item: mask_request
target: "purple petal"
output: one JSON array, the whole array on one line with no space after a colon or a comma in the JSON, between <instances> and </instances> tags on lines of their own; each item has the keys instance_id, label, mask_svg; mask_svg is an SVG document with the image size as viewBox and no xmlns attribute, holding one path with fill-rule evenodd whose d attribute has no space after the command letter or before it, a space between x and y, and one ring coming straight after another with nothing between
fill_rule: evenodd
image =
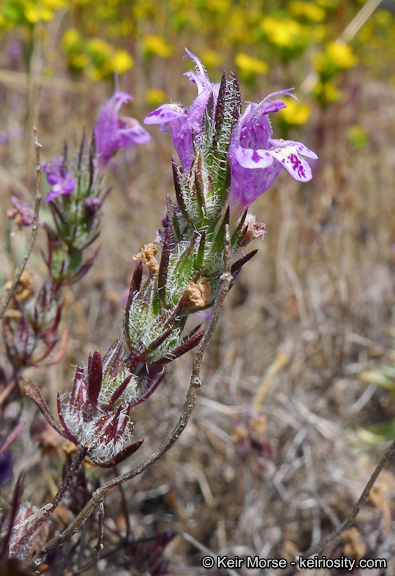
<instances>
[{"instance_id":1,"label":"purple petal","mask_svg":"<svg viewBox=\"0 0 395 576\"><path fill-rule=\"evenodd\" d=\"M132 147L137 144L145 144L149 142L151 138L149 134L141 125L138 121L132 118L119 118L119 127L117 143L117 147L120 148Z\"/></svg>"},{"instance_id":2,"label":"purple petal","mask_svg":"<svg viewBox=\"0 0 395 576\"><path fill-rule=\"evenodd\" d=\"M144 124L163 124L174 121L178 118L183 117L187 115L187 109L180 104L170 104L166 103L161 106L149 114L144 120Z\"/></svg>"},{"instance_id":3,"label":"purple petal","mask_svg":"<svg viewBox=\"0 0 395 576\"><path fill-rule=\"evenodd\" d=\"M59 196L65 196L69 195L73 193L76 185L73 177L70 171L67 171L64 176L57 176L53 174L48 175L47 178L48 183L51 185L51 189L49 193L45 199L48 202L53 200Z\"/></svg>"},{"instance_id":4,"label":"purple petal","mask_svg":"<svg viewBox=\"0 0 395 576\"><path fill-rule=\"evenodd\" d=\"M272 155L267 150L261 149L256 150L243 148L242 146L238 146L235 152L235 157L238 162L242 167L252 169L265 168L271 165L273 161Z\"/></svg>"},{"instance_id":5,"label":"purple petal","mask_svg":"<svg viewBox=\"0 0 395 576\"><path fill-rule=\"evenodd\" d=\"M118 112L121 106L131 101L132 97L128 94L117 90L112 97L102 106L95 128L95 136L97 156L99 164L99 169L103 170L113 155L118 149L127 147L131 148L138 144L145 144L150 140L150 136L135 119L129 118L122 118L118 116Z\"/></svg>"},{"instance_id":6,"label":"purple petal","mask_svg":"<svg viewBox=\"0 0 395 576\"><path fill-rule=\"evenodd\" d=\"M275 159L289 172L294 179L303 182L311 181L312 175L312 171L307 161L302 155L302 154L311 158L317 158L316 154L308 149L302 144L298 142L287 141L283 142L280 141L280 146L274 150L270 150L270 152Z\"/></svg>"},{"instance_id":7,"label":"purple petal","mask_svg":"<svg viewBox=\"0 0 395 576\"><path fill-rule=\"evenodd\" d=\"M198 72L189 71L183 74L188 77L190 82L196 83L198 90L198 95L200 95L203 91L211 88L211 83L208 77L205 69L198 58L194 55L185 47L185 51L187 52L187 56L184 56L185 59L188 56L194 60L198 70Z\"/></svg>"},{"instance_id":8,"label":"purple petal","mask_svg":"<svg viewBox=\"0 0 395 576\"><path fill-rule=\"evenodd\" d=\"M62 156L55 156L50 159L50 160L41 163L41 167L43 171L49 175L54 174L60 177L62 174L64 159Z\"/></svg>"},{"instance_id":9,"label":"purple petal","mask_svg":"<svg viewBox=\"0 0 395 576\"><path fill-rule=\"evenodd\" d=\"M116 104L116 109L119 110L122 105L130 102L133 101L133 97L129 94L121 91L116 91L113 96L112 98L115 100Z\"/></svg>"},{"instance_id":10,"label":"purple petal","mask_svg":"<svg viewBox=\"0 0 395 576\"><path fill-rule=\"evenodd\" d=\"M14 206L17 210L20 216L22 226L29 226L33 223L34 219L34 213L32 209L25 203L21 201L16 197L12 195L11 201Z\"/></svg>"}]
</instances>

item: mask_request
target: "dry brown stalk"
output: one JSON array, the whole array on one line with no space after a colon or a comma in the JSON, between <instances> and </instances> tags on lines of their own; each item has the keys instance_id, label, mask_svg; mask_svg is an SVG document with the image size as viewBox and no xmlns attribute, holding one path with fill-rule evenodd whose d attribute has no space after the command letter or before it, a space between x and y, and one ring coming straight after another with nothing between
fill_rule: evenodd
<instances>
[{"instance_id":1,"label":"dry brown stalk","mask_svg":"<svg viewBox=\"0 0 395 576\"><path fill-rule=\"evenodd\" d=\"M25 268L33 248L37 236L38 228L39 210L42 197L41 190L41 178L42 174L40 158L40 152L41 144L38 143L36 127L34 127L34 147L36 151L36 190L34 210L34 220L33 222L30 240L23 259L8 291L0 310L0 319L2 318L7 307L15 291L19 281Z\"/></svg>"}]
</instances>

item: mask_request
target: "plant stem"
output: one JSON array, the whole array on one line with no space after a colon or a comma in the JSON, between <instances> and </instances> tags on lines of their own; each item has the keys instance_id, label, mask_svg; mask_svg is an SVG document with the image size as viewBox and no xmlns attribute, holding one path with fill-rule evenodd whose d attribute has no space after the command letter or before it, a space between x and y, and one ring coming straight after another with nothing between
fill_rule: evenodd
<instances>
[{"instance_id":1,"label":"plant stem","mask_svg":"<svg viewBox=\"0 0 395 576\"><path fill-rule=\"evenodd\" d=\"M360 510L367 500L371 490L378 477L383 469L395 453L395 439L385 453L371 476L358 500L354 506L351 513L346 520L342 522L339 526L317 544L309 548L303 555L304 558L310 558L310 557L321 553L327 545L336 541L345 531L351 527ZM291 568L290 570L284 573L284 576L290 576L299 570L296 568Z\"/></svg>"},{"instance_id":2,"label":"plant stem","mask_svg":"<svg viewBox=\"0 0 395 576\"><path fill-rule=\"evenodd\" d=\"M163 444L147 458L129 471L108 482L94 492L91 498L82 510L63 532L44 545L34 563L35 567L39 565L47 553L69 540L81 527L99 504L103 502L106 495L111 489L130 480L144 471L165 454L177 440L187 426L193 410L197 393L201 385L200 370L204 353L216 326L222 305L231 285L232 277L230 270L231 246L228 224L226 227L226 235L224 255L224 271L220 278L220 287L213 307L213 311L206 331L200 342L195 355L190 383L179 420Z\"/></svg>"},{"instance_id":3,"label":"plant stem","mask_svg":"<svg viewBox=\"0 0 395 576\"><path fill-rule=\"evenodd\" d=\"M50 504L52 504L45 511L22 536L13 547L16 553L25 544L33 534L46 520L50 516L62 499L65 494L69 489L73 479L78 471L88 451L85 446L79 446L68 470L59 488L57 493Z\"/></svg>"},{"instance_id":4,"label":"plant stem","mask_svg":"<svg viewBox=\"0 0 395 576\"><path fill-rule=\"evenodd\" d=\"M0 319L2 318L25 268L33 248L37 236L38 228L39 209L42 197L41 190L41 174L42 176L40 157L40 151L41 145L38 141L36 128L34 126L34 147L36 151L36 190L34 210L34 219L32 227L32 231L30 240L23 259L8 291L0 310Z\"/></svg>"}]
</instances>

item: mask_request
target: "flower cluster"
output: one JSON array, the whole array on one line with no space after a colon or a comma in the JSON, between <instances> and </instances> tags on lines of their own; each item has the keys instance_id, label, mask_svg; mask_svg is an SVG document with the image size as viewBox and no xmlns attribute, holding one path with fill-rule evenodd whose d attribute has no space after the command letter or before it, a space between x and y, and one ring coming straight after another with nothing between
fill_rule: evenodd
<instances>
[{"instance_id":1,"label":"flower cluster","mask_svg":"<svg viewBox=\"0 0 395 576\"><path fill-rule=\"evenodd\" d=\"M49 194L45 198L47 202L53 200L59 196L68 196L74 192L76 185L75 181L70 171L66 167L64 158L60 156L56 156L47 162L43 162L41 166L43 171L47 174L47 179L48 183L51 187Z\"/></svg>"},{"instance_id":2,"label":"flower cluster","mask_svg":"<svg viewBox=\"0 0 395 576\"><path fill-rule=\"evenodd\" d=\"M145 144L150 140L150 136L134 118L119 117L119 108L132 100L132 96L118 90L118 81L116 76L116 89L113 95L103 106L99 114L94 131L94 139L89 143L83 137L78 157L69 161L66 148L63 156L56 156L41 165L51 189L44 199L50 204L55 224L55 231L46 226L49 247L47 263L52 277L57 284L75 282L85 275L92 265L97 255L97 250L91 259L83 260L83 253L86 248L95 242L99 234L101 207L109 191L102 193L102 181L104 170L118 149L133 147L138 144Z\"/></svg>"},{"instance_id":3,"label":"flower cluster","mask_svg":"<svg viewBox=\"0 0 395 576\"><path fill-rule=\"evenodd\" d=\"M250 103L242 115L238 115L237 121L229 127L232 133L227 152L231 172L229 202L233 212L241 213L272 185L283 167L297 180L307 183L312 177L311 169L305 157L316 159L317 155L299 142L272 139L272 130L268 115L277 112L287 106L280 100L274 100L278 95L292 96L291 90L284 90L269 95L259 103ZM194 155L194 140L198 143L203 127L203 118L210 96L212 100L213 115L217 106L221 106L219 85L210 82L202 65L196 57L187 51L188 55L196 62L198 71L186 73L191 82L196 82L199 94L189 110L180 105L165 104L147 116L145 120L146 124L158 124L161 131L170 130L175 148L179 156L184 173L190 171Z\"/></svg>"},{"instance_id":4,"label":"flower cluster","mask_svg":"<svg viewBox=\"0 0 395 576\"><path fill-rule=\"evenodd\" d=\"M123 337L128 348L128 355L123 357L123 339L117 340L103 358L98 351L90 357L87 369L78 367L71 393L58 398L59 423L52 416L38 388L30 382L26 392L39 406L47 420L59 433L79 447L84 447L92 460L101 467L111 466L127 457L140 447L142 439L129 444L134 426L128 416L132 407L148 398L164 378L165 366L197 345L205 332L199 327L186 331L187 320L193 314L210 309L216 301L225 265L224 254L227 231L229 229L232 256L251 241L263 236L265 227L246 211L250 204L272 184L283 167L298 181L309 181L313 175L306 158L316 158L315 154L299 142L274 140L268 115L284 108L285 104L275 97L292 93L288 90L270 95L258 104L249 104L243 113L239 85L236 75L228 79L224 74L219 84L212 84L198 58L186 51L196 64L197 70L185 74L197 86L198 96L189 108L176 104L165 104L147 116L146 124L159 124L160 131L169 131L181 163L172 162L176 202L168 198L166 214L155 242L147 244L134 258L138 262L133 275L124 316ZM82 146L76 171L68 167L65 156L62 163L53 161L53 189L57 186L58 195L50 201L59 233L69 249L69 255L81 250L94 239L95 223L102 200L98 193L102 171L116 149L149 141L149 136L135 120L118 118L119 107L130 100L130 96L117 90L112 98L103 106L95 130L96 150L90 148L88 162L84 162L84 148ZM231 266L232 280L255 254L256 249L236 259ZM63 275L71 266L64 257L60 268ZM74 176L75 190L67 192L70 181L70 170Z\"/></svg>"}]
</instances>

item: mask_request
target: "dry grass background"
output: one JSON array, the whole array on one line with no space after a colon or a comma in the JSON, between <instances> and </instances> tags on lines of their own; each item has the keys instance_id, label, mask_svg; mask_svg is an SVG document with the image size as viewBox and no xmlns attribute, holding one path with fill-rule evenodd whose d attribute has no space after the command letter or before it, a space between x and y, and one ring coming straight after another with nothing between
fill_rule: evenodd
<instances>
[{"instance_id":1,"label":"dry grass background","mask_svg":"<svg viewBox=\"0 0 395 576\"><path fill-rule=\"evenodd\" d=\"M163 459L125 488L133 534L136 538L164 530L180 530L217 554L292 558L332 530L347 516L384 449L383 445L370 452L352 433L359 427L384 421L395 415L393 400L386 391L361 382L358 374L380 364L387 352L386 328L392 323L391 309L395 304L394 272L395 156L395 91L385 83L366 78L360 70L349 76L341 101L322 114L317 111L305 131L302 139L321 158L312 183L301 186L282 173L275 185L252 206L257 219L266 223L267 234L256 257L245 267L227 301L204 363L204 381L191 422L182 437ZM70 385L74 365L86 361L89 352L99 348L103 353L120 332L123 298L133 268L132 257L144 243L151 241L164 213L166 193L172 193L169 136L155 133L149 146L117 156L107 182L114 188L104 209L100 256L92 272L78 285L67 290L69 347L61 364L34 375L53 404L57 391ZM38 90L34 100L43 159L61 151L63 138L76 146L83 124L92 127L106 88L77 92L43 87ZM333 552L358 557L363 550L367 556L388 557L387 575L394 573L395 531L392 524L395 490L394 464L380 476L372 499L358 517L355 531L346 535ZM164 383L149 400L135 411L137 436L147 439L134 461L156 448L178 418L188 384L191 358L177 360ZM1 162L0 187L2 241L12 246L11 254L0 256L3 280L11 274L19 243L17 236L8 237L5 213L10 204L10 193L32 189L33 165L23 138L0 147ZM61 452L44 454L25 434L24 442L30 458L17 462L15 471L28 470L24 496L40 504L52 490L62 461ZM175 574L205 574L200 565L202 550L179 535L167 550ZM0 90L3 129L19 125L26 116L27 96L23 87L2 84ZM237 450L240 431L253 406L259 413L257 436L267 444L266 457L251 449L243 456ZM123 529L120 494L114 491L106 502L108 528ZM121 554L102 560L90 574L115 574L126 576ZM347 126L361 124L369 134L369 144L361 150L354 149L345 135ZM178 86L171 95L190 102L195 94ZM29 422L37 418L34 408L26 403L25 412ZM148 112L137 100L133 111L139 118ZM30 261L42 274L44 270L37 257ZM96 538L89 523L85 538ZM111 532L107 532L105 547L110 548Z\"/></svg>"}]
</instances>

